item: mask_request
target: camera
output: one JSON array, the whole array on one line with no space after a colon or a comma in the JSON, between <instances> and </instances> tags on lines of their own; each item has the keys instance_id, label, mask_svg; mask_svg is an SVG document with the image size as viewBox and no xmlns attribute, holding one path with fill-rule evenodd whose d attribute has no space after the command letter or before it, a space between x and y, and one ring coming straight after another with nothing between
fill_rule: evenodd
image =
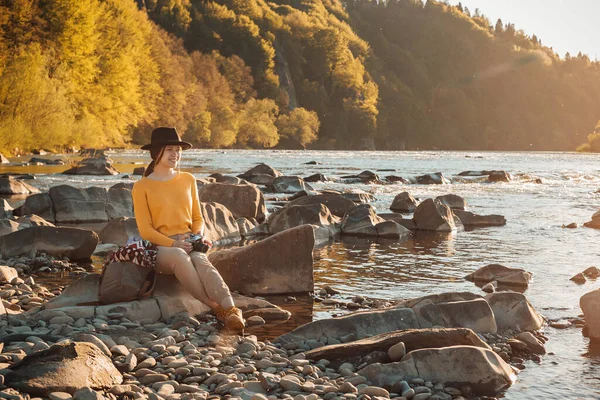
<instances>
[{"instance_id":1,"label":"camera","mask_svg":"<svg viewBox=\"0 0 600 400\"><path fill-rule=\"evenodd\" d=\"M193 251L195 251L205 253L209 250L210 246L207 244L203 242L203 237L200 235L193 235L187 240L191 243L193 247Z\"/></svg>"}]
</instances>

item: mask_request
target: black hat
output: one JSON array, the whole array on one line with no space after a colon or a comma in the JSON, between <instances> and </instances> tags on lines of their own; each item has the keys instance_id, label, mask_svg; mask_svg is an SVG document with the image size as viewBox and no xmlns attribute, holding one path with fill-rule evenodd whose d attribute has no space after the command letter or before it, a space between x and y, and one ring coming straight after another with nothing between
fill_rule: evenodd
<instances>
[{"instance_id":1,"label":"black hat","mask_svg":"<svg viewBox=\"0 0 600 400\"><path fill-rule=\"evenodd\" d=\"M149 150L155 148L162 147L170 145L176 145L181 146L184 151L192 147L192 144L187 142L182 141L180 137L175 128L160 127L153 130L151 136L151 142L141 147L141 149L145 150Z\"/></svg>"}]
</instances>

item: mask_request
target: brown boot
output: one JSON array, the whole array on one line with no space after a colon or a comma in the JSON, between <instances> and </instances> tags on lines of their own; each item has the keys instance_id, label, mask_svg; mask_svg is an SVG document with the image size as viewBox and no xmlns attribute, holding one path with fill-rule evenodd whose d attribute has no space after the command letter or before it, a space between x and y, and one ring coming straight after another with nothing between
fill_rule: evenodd
<instances>
[{"instance_id":1,"label":"brown boot","mask_svg":"<svg viewBox=\"0 0 600 400\"><path fill-rule=\"evenodd\" d=\"M245 327L245 322L242 316L241 310L236 307L230 307L225 309L220 306L214 310L216 316L219 321L223 322L227 330L236 331L242 331Z\"/></svg>"}]
</instances>

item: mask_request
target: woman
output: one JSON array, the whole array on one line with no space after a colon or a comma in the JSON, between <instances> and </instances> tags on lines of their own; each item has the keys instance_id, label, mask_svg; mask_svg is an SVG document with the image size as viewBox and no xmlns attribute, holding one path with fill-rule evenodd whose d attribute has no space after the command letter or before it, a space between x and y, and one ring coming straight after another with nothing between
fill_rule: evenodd
<instances>
[{"instance_id":1,"label":"woman","mask_svg":"<svg viewBox=\"0 0 600 400\"><path fill-rule=\"evenodd\" d=\"M156 264L155 268L158 273L174 274L185 289L197 299L208 305L225 325L227 329L239 331L245 327L241 311L235 307L230 291L217 270L209 261L205 253L193 251L192 244L187 240L191 234L202 234L204 226L200 210L196 181L193 175L178 170L182 151L191 148L192 144L182 141L175 128L159 127L152 132L151 143L141 148L149 151L152 159L142 179L134 184L132 193L136 220L141 237L157 246ZM212 246L210 240L202 239L207 245Z\"/></svg>"}]
</instances>

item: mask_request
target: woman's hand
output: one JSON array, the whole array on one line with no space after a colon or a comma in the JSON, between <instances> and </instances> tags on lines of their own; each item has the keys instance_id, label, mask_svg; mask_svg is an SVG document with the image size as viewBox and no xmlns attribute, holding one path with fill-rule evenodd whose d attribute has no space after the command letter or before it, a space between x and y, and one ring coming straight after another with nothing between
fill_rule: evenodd
<instances>
[{"instance_id":1,"label":"woman's hand","mask_svg":"<svg viewBox=\"0 0 600 400\"><path fill-rule=\"evenodd\" d=\"M210 247L214 246L213 245L212 241L210 239L204 238L203 239L203 243L209 246Z\"/></svg>"},{"instance_id":2,"label":"woman's hand","mask_svg":"<svg viewBox=\"0 0 600 400\"><path fill-rule=\"evenodd\" d=\"M186 241L182 240L177 240L173 242L172 247L176 247L181 248L188 253L190 253L193 249L193 248L192 244Z\"/></svg>"}]
</instances>

